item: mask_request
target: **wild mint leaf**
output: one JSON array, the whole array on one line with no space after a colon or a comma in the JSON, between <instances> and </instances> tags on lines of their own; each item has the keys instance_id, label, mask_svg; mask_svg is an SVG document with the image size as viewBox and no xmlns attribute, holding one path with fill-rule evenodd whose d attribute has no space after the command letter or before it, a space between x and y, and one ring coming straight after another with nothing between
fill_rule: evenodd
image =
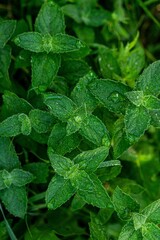
<instances>
[{"instance_id":1,"label":"wild mint leaf","mask_svg":"<svg viewBox=\"0 0 160 240\"><path fill-rule=\"evenodd\" d=\"M102 121L97 117L93 115L90 115L84 120L80 130L79 129L80 134L93 143L98 146L103 146L101 145L108 147L110 146L110 140L108 130L107 131L106 127Z\"/></svg>"},{"instance_id":2,"label":"wild mint leaf","mask_svg":"<svg viewBox=\"0 0 160 240\"><path fill-rule=\"evenodd\" d=\"M83 105L82 104L82 102L87 110L87 111L91 112L95 109L97 105L97 101L93 95L92 95L88 89L88 85L94 78L95 80L95 74L93 72L89 72L89 73L79 80L79 81L76 85L71 94L71 96L74 102L79 106Z\"/></svg>"},{"instance_id":3,"label":"wild mint leaf","mask_svg":"<svg viewBox=\"0 0 160 240\"><path fill-rule=\"evenodd\" d=\"M74 178L71 178L71 183L77 190L77 192L85 202L94 206L101 208L106 208L107 206L111 206L110 198L109 198L108 194L100 181L94 174L90 175L89 175L83 170L78 170L80 171L76 174L75 174Z\"/></svg>"},{"instance_id":4,"label":"wild mint leaf","mask_svg":"<svg viewBox=\"0 0 160 240\"><path fill-rule=\"evenodd\" d=\"M19 34L14 40L15 44L20 47L26 49L24 50L28 50L36 53L44 52L45 51L44 48L44 40L43 35L39 34L41 33L35 32L24 32L26 33Z\"/></svg>"},{"instance_id":5,"label":"wild mint leaf","mask_svg":"<svg viewBox=\"0 0 160 240\"><path fill-rule=\"evenodd\" d=\"M60 175L64 177L67 177L68 175L68 173L73 166L74 164L70 159L54 153L54 152L51 147L50 149L49 147L48 151L48 155L52 166L55 171L56 172Z\"/></svg>"},{"instance_id":6,"label":"wild mint leaf","mask_svg":"<svg viewBox=\"0 0 160 240\"><path fill-rule=\"evenodd\" d=\"M160 110L156 110L158 109L154 110L150 110L149 112L151 117L151 125L153 125L155 127L159 128L160 126Z\"/></svg>"},{"instance_id":7,"label":"wild mint leaf","mask_svg":"<svg viewBox=\"0 0 160 240\"><path fill-rule=\"evenodd\" d=\"M12 184L18 187L21 187L31 182L33 179L34 178L33 175L29 172L19 169L15 169L9 174L11 174L12 182Z\"/></svg>"},{"instance_id":8,"label":"wild mint leaf","mask_svg":"<svg viewBox=\"0 0 160 240\"><path fill-rule=\"evenodd\" d=\"M32 175L33 173L34 179L33 177L32 182L37 184L42 183L47 183L47 179L49 174L49 167L47 163L40 162L37 162L33 163L29 163L23 166L23 169L31 173Z\"/></svg>"},{"instance_id":9,"label":"wild mint leaf","mask_svg":"<svg viewBox=\"0 0 160 240\"><path fill-rule=\"evenodd\" d=\"M116 177L120 174L122 168L121 164L119 160L108 160L110 161L105 161L100 164L96 172L96 175L97 173L99 179L103 182L105 182L115 178Z\"/></svg>"},{"instance_id":10,"label":"wild mint leaf","mask_svg":"<svg viewBox=\"0 0 160 240\"><path fill-rule=\"evenodd\" d=\"M97 215L97 214L91 212L90 214L91 220L89 224L91 239L92 240L97 239L106 240L107 237L108 239L108 235L107 231L108 233L106 226L102 224L100 220Z\"/></svg>"},{"instance_id":11,"label":"wild mint leaf","mask_svg":"<svg viewBox=\"0 0 160 240\"><path fill-rule=\"evenodd\" d=\"M73 112L70 118L68 119L66 128L67 134L68 136L72 134L77 132L83 125L86 118L87 118L88 114L86 107L86 105L84 104L77 108Z\"/></svg>"},{"instance_id":12,"label":"wild mint leaf","mask_svg":"<svg viewBox=\"0 0 160 240\"><path fill-rule=\"evenodd\" d=\"M143 103L144 99L143 101L144 96L143 91L132 91L125 93L125 94L130 101L130 102L139 107L139 106L143 105Z\"/></svg>"},{"instance_id":13,"label":"wild mint leaf","mask_svg":"<svg viewBox=\"0 0 160 240\"><path fill-rule=\"evenodd\" d=\"M0 49L4 47L8 40L10 39L14 32L16 27L16 21L14 20L0 20L0 37L1 35L0 42Z\"/></svg>"},{"instance_id":14,"label":"wild mint leaf","mask_svg":"<svg viewBox=\"0 0 160 240\"><path fill-rule=\"evenodd\" d=\"M0 190L2 190L6 188L6 184L4 182L4 170L0 170Z\"/></svg>"},{"instance_id":15,"label":"wild mint leaf","mask_svg":"<svg viewBox=\"0 0 160 240\"><path fill-rule=\"evenodd\" d=\"M66 34L57 34L52 38L52 42L50 39L51 49L50 51L54 53L65 53L79 50L85 48L85 43L74 37ZM45 40L44 38L44 42L46 39L46 44L48 39L49 42L49 39L47 35ZM44 45L44 47L46 50L47 52L48 47Z\"/></svg>"},{"instance_id":16,"label":"wild mint leaf","mask_svg":"<svg viewBox=\"0 0 160 240\"><path fill-rule=\"evenodd\" d=\"M89 88L92 94L107 108L111 111L118 113L124 113L127 103L127 99L124 93L129 91L129 87L121 83L112 80L108 80L102 79L100 80L94 80L89 86Z\"/></svg>"},{"instance_id":17,"label":"wild mint leaf","mask_svg":"<svg viewBox=\"0 0 160 240\"><path fill-rule=\"evenodd\" d=\"M143 227L142 225L142 230L143 240L157 240L159 238L160 234L160 228L156 225L153 223L146 223Z\"/></svg>"},{"instance_id":18,"label":"wild mint leaf","mask_svg":"<svg viewBox=\"0 0 160 240\"><path fill-rule=\"evenodd\" d=\"M33 108L31 104L27 101L24 99L19 97L14 93L9 91L5 91L3 95L3 104L2 108L3 118L11 116L15 114L22 113L28 114Z\"/></svg>"},{"instance_id":19,"label":"wild mint leaf","mask_svg":"<svg viewBox=\"0 0 160 240\"><path fill-rule=\"evenodd\" d=\"M126 223L122 229L119 236L118 240L143 240L143 238L140 230L137 230L137 232L134 228L133 222L130 221Z\"/></svg>"},{"instance_id":20,"label":"wild mint leaf","mask_svg":"<svg viewBox=\"0 0 160 240\"><path fill-rule=\"evenodd\" d=\"M72 186L69 179L64 179L64 178L58 175L55 175L52 179L50 183L49 184L48 188L46 192L46 196L45 198L47 206L50 209L55 209L59 207L72 197L72 196L75 192L75 190Z\"/></svg>"},{"instance_id":21,"label":"wild mint leaf","mask_svg":"<svg viewBox=\"0 0 160 240\"><path fill-rule=\"evenodd\" d=\"M97 169L100 164L100 163L104 161L108 155L109 149L106 147L99 147L99 148L92 150L85 151L76 156L73 160L75 163L79 165L79 169L84 170L88 173L92 173L93 172Z\"/></svg>"},{"instance_id":22,"label":"wild mint leaf","mask_svg":"<svg viewBox=\"0 0 160 240\"><path fill-rule=\"evenodd\" d=\"M20 161L19 163L18 157L15 151L13 143L9 140L11 139L0 137L0 153L1 151L0 158L0 168L1 170L6 169L6 170L10 171L15 168L18 168L20 165Z\"/></svg>"},{"instance_id":23,"label":"wild mint leaf","mask_svg":"<svg viewBox=\"0 0 160 240\"><path fill-rule=\"evenodd\" d=\"M70 59L62 58L61 66L59 70L59 74L63 76L65 76L67 82L74 85L74 84L78 82L78 80L88 73L90 71L90 67L89 66L85 61L78 59Z\"/></svg>"},{"instance_id":24,"label":"wild mint leaf","mask_svg":"<svg viewBox=\"0 0 160 240\"><path fill-rule=\"evenodd\" d=\"M36 109L29 111L29 118L31 122L31 124L35 131L37 131L39 133L45 133L51 130L55 122L55 119L53 115L48 112L42 110Z\"/></svg>"},{"instance_id":25,"label":"wild mint leaf","mask_svg":"<svg viewBox=\"0 0 160 240\"><path fill-rule=\"evenodd\" d=\"M42 53L38 53L40 54L36 54L32 55L32 86L35 90L37 92L42 92L46 90L49 87L56 76L60 65L60 56L56 54L48 53L50 54Z\"/></svg>"},{"instance_id":26,"label":"wild mint leaf","mask_svg":"<svg viewBox=\"0 0 160 240\"><path fill-rule=\"evenodd\" d=\"M141 211L141 215L142 213L146 218L147 222L152 222L156 224L159 224L160 222L160 200L156 200L158 201L155 201L150 204L145 208Z\"/></svg>"},{"instance_id":27,"label":"wild mint leaf","mask_svg":"<svg viewBox=\"0 0 160 240\"><path fill-rule=\"evenodd\" d=\"M2 49L0 49L0 67L1 65L0 72L0 91L1 93L5 91L3 90L11 90L12 88L12 84L10 80L8 70L10 65L11 59L11 48L8 46L6 46Z\"/></svg>"},{"instance_id":28,"label":"wild mint leaf","mask_svg":"<svg viewBox=\"0 0 160 240\"><path fill-rule=\"evenodd\" d=\"M11 174L11 173L4 169L2 174L4 185L5 183L6 188L9 188L11 185L13 181Z\"/></svg>"},{"instance_id":29,"label":"wild mint leaf","mask_svg":"<svg viewBox=\"0 0 160 240\"><path fill-rule=\"evenodd\" d=\"M81 138L78 133L72 134L68 136L67 134L66 125L65 123L58 123L53 126L53 127L50 135L48 141L48 146L53 148L52 149L56 152L55 153L62 155L64 155L69 152L70 152L75 149L75 148L79 146L81 139Z\"/></svg>"},{"instance_id":30,"label":"wild mint leaf","mask_svg":"<svg viewBox=\"0 0 160 240\"><path fill-rule=\"evenodd\" d=\"M25 215L27 210L27 198L26 191L25 187L18 187L13 185L8 188L3 190L2 191L0 197L7 210L12 214L17 217L24 218Z\"/></svg>"},{"instance_id":31,"label":"wild mint leaf","mask_svg":"<svg viewBox=\"0 0 160 240\"><path fill-rule=\"evenodd\" d=\"M16 136L20 134L29 135L31 132L31 128L30 121L27 115L26 115L22 113L20 114L16 114L4 120L0 123L0 136L5 137L11 137Z\"/></svg>"},{"instance_id":32,"label":"wild mint leaf","mask_svg":"<svg viewBox=\"0 0 160 240\"><path fill-rule=\"evenodd\" d=\"M145 96L144 97L144 104L143 102L144 107L145 107L150 110L153 110L160 109L160 99L159 99L156 97L152 95L147 95Z\"/></svg>"},{"instance_id":33,"label":"wild mint leaf","mask_svg":"<svg viewBox=\"0 0 160 240\"><path fill-rule=\"evenodd\" d=\"M132 215L132 212L134 212L139 210L139 204L129 195L124 192L117 186L113 194L113 201L114 207L117 213L120 218L125 220L126 219L130 219Z\"/></svg>"},{"instance_id":34,"label":"wild mint leaf","mask_svg":"<svg viewBox=\"0 0 160 240\"><path fill-rule=\"evenodd\" d=\"M84 208L82 207L86 204L84 200L77 194L75 194L71 204L71 207L72 211L76 211L82 209L80 208Z\"/></svg>"},{"instance_id":35,"label":"wild mint leaf","mask_svg":"<svg viewBox=\"0 0 160 240\"><path fill-rule=\"evenodd\" d=\"M40 53L45 52L50 53L50 52L59 54L60 53L65 53L79 50L80 49L85 47L85 45L83 42L76 38L66 34L57 34L53 37L50 35L49 34L43 35L37 32L27 32L25 33L19 34L15 39L14 41L16 45L25 49L36 53Z\"/></svg>"},{"instance_id":36,"label":"wild mint leaf","mask_svg":"<svg viewBox=\"0 0 160 240\"><path fill-rule=\"evenodd\" d=\"M137 81L136 88L138 90L140 90L144 92L144 94L149 95L151 95L158 96L160 92L160 76L159 78L160 69L159 71L160 65L160 61L155 61L155 62L149 65L143 72L139 77ZM153 80L154 78L154 82Z\"/></svg>"},{"instance_id":37,"label":"wild mint leaf","mask_svg":"<svg viewBox=\"0 0 160 240\"><path fill-rule=\"evenodd\" d=\"M98 48L98 61L102 75L104 78L108 78L115 79L116 77L117 76L121 74L120 68L117 59L117 53L116 49L112 49L102 46Z\"/></svg>"},{"instance_id":38,"label":"wild mint leaf","mask_svg":"<svg viewBox=\"0 0 160 240\"><path fill-rule=\"evenodd\" d=\"M29 117L25 114L22 113L18 115L18 121L19 121L21 125L21 129L20 127L21 130L21 133L24 135L29 135L31 132L31 123Z\"/></svg>"},{"instance_id":39,"label":"wild mint leaf","mask_svg":"<svg viewBox=\"0 0 160 240\"><path fill-rule=\"evenodd\" d=\"M76 106L72 100L67 97L63 95L52 93L47 93L45 94L44 95L44 102L49 108L52 114L58 118L62 121L68 121L66 120L70 117Z\"/></svg>"},{"instance_id":40,"label":"wild mint leaf","mask_svg":"<svg viewBox=\"0 0 160 240\"><path fill-rule=\"evenodd\" d=\"M127 138L126 132L125 129L124 118L122 117L120 117L114 124L113 136L112 140L112 144L114 156L115 160L116 159L121 156L123 152L129 148L130 144L128 139Z\"/></svg>"},{"instance_id":41,"label":"wild mint leaf","mask_svg":"<svg viewBox=\"0 0 160 240\"><path fill-rule=\"evenodd\" d=\"M135 230L138 230L139 229L145 224L146 220L146 216L140 213L133 213L132 217L133 219L134 226Z\"/></svg>"},{"instance_id":42,"label":"wild mint leaf","mask_svg":"<svg viewBox=\"0 0 160 240\"><path fill-rule=\"evenodd\" d=\"M133 105L129 105L128 109L127 107L125 118L124 117L126 131L127 137L131 143L135 142L136 141L144 134L145 130L147 130L150 124L150 115L147 109L144 107L143 106L137 107Z\"/></svg>"},{"instance_id":43,"label":"wild mint leaf","mask_svg":"<svg viewBox=\"0 0 160 240\"><path fill-rule=\"evenodd\" d=\"M64 18L63 14L61 10L57 5L52 2L47 2L43 4L36 19L35 26L35 30L43 34L50 34L54 36L56 34L65 32L65 27Z\"/></svg>"},{"instance_id":44,"label":"wild mint leaf","mask_svg":"<svg viewBox=\"0 0 160 240\"><path fill-rule=\"evenodd\" d=\"M69 177L70 180L73 187L76 187L74 188L78 191L80 190L84 192L82 193L88 192L92 192L94 189L94 184L90 177L90 175L83 170L77 170L73 172L72 173ZM81 194L80 196L82 197Z\"/></svg>"}]
</instances>

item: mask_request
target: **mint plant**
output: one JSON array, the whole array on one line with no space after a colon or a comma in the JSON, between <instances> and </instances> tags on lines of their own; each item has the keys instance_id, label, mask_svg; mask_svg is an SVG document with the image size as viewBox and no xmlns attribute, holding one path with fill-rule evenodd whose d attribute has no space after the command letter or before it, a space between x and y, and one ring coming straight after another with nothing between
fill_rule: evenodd
<instances>
[{"instance_id":1,"label":"mint plant","mask_svg":"<svg viewBox=\"0 0 160 240\"><path fill-rule=\"evenodd\" d=\"M11 13L5 2L0 10L0 84L1 101L0 116L0 196L1 204L0 239L56 239L72 239L79 240L83 239L100 240L112 239L116 240L145 240L160 239L160 199L159 176L160 172L159 155L160 99L160 61L158 55L160 47L158 41L159 37L158 6L157 1L135 1L119 0L106 2L95 0L86 1L82 0L60 0L36 1L30 0L26 3L22 1L11 4ZM148 35L144 37L147 26ZM153 11L148 10L153 7Z\"/></svg>"}]
</instances>

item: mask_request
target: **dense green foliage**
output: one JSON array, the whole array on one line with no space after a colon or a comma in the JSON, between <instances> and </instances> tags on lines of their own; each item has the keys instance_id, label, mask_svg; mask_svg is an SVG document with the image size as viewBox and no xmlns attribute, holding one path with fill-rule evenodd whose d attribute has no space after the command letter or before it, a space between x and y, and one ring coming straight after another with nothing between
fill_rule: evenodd
<instances>
[{"instance_id":1,"label":"dense green foliage","mask_svg":"<svg viewBox=\"0 0 160 240\"><path fill-rule=\"evenodd\" d=\"M160 138L160 42L160 4L155 0L144 1L138 0L134 1L122 0L109 1L87 0L39 0L19 1L13 0L10 4L5 1L0 6L0 92L1 96L0 119L0 209L1 213L0 224L0 239L51 240L65 239L72 240L117 240L160 240Z\"/></svg>"}]
</instances>

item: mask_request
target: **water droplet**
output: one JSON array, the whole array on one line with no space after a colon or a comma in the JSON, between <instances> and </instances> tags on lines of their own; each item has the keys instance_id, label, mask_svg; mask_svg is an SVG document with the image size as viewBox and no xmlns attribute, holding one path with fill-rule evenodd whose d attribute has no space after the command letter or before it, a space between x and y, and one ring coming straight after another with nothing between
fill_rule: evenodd
<instances>
[{"instance_id":1,"label":"water droplet","mask_svg":"<svg viewBox=\"0 0 160 240\"><path fill-rule=\"evenodd\" d=\"M122 96L123 95L116 91L114 92L112 92L108 98L108 100L114 102L112 103L116 103L119 102L124 101L124 97Z\"/></svg>"}]
</instances>

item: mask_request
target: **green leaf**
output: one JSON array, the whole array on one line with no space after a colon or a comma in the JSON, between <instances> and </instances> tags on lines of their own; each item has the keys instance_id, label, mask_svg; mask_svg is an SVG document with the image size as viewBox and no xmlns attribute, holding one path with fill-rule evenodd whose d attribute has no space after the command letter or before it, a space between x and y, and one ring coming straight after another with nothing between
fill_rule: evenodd
<instances>
[{"instance_id":1,"label":"green leaf","mask_svg":"<svg viewBox=\"0 0 160 240\"><path fill-rule=\"evenodd\" d=\"M143 105L144 96L143 91L132 91L125 93L125 94L129 100L130 102L139 107L139 106Z\"/></svg>"},{"instance_id":2,"label":"green leaf","mask_svg":"<svg viewBox=\"0 0 160 240\"><path fill-rule=\"evenodd\" d=\"M26 50L27 50L38 53L46 51L44 49L44 39L43 35L37 32L24 32L26 33L19 34L14 40L15 44L20 47L25 49Z\"/></svg>"},{"instance_id":3,"label":"green leaf","mask_svg":"<svg viewBox=\"0 0 160 240\"><path fill-rule=\"evenodd\" d=\"M109 149L106 147L99 147L99 148L92 150L85 151L76 156L73 160L75 163L79 165L79 169L84 170L88 173L92 173L93 172L97 169L100 164L101 163L105 160L108 155Z\"/></svg>"},{"instance_id":4,"label":"green leaf","mask_svg":"<svg viewBox=\"0 0 160 240\"><path fill-rule=\"evenodd\" d=\"M76 193L72 201L71 206L72 211L76 211L82 209L84 207L85 203L85 201L77 194Z\"/></svg>"},{"instance_id":5,"label":"green leaf","mask_svg":"<svg viewBox=\"0 0 160 240\"><path fill-rule=\"evenodd\" d=\"M133 105L129 105L128 109L127 107L125 118L124 117L126 132L127 136L130 142L132 143L136 141L144 134L145 130L147 130L150 124L150 115L148 111L144 106L137 107Z\"/></svg>"},{"instance_id":6,"label":"green leaf","mask_svg":"<svg viewBox=\"0 0 160 240\"><path fill-rule=\"evenodd\" d=\"M86 105L84 104L77 108L73 112L70 118L68 119L66 128L67 134L68 136L74 133L75 133L83 126L84 122L88 115L86 107Z\"/></svg>"},{"instance_id":7,"label":"green leaf","mask_svg":"<svg viewBox=\"0 0 160 240\"><path fill-rule=\"evenodd\" d=\"M156 225L153 223L146 223L143 227L142 225L142 230L143 240L157 240L159 238L160 234L160 228Z\"/></svg>"},{"instance_id":8,"label":"green leaf","mask_svg":"<svg viewBox=\"0 0 160 240\"><path fill-rule=\"evenodd\" d=\"M16 114L4 120L0 123L0 135L3 137L11 137L16 136L20 134L29 135L31 131L31 126L30 121L27 115L22 113L20 114Z\"/></svg>"},{"instance_id":9,"label":"green leaf","mask_svg":"<svg viewBox=\"0 0 160 240\"><path fill-rule=\"evenodd\" d=\"M14 93L9 91L5 91L3 95L3 103L2 110L4 119L6 115L6 117L7 117L11 116L15 114L22 113L28 114L33 108L31 104L24 99L19 97Z\"/></svg>"},{"instance_id":10,"label":"green leaf","mask_svg":"<svg viewBox=\"0 0 160 240\"><path fill-rule=\"evenodd\" d=\"M39 32L43 34L50 34L54 36L56 34L65 32L65 25L64 18L63 14L61 10L57 5L52 2L47 2L43 4L40 10L36 19L35 26L35 31Z\"/></svg>"},{"instance_id":11,"label":"green leaf","mask_svg":"<svg viewBox=\"0 0 160 240\"><path fill-rule=\"evenodd\" d=\"M6 189L4 189L1 193L1 198L3 203L8 211L12 214L17 217L24 218L25 215L27 210L27 198L26 191L25 187L19 187L12 185L10 188Z\"/></svg>"},{"instance_id":12,"label":"green leaf","mask_svg":"<svg viewBox=\"0 0 160 240\"><path fill-rule=\"evenodd\" d=\"M134 228L134 226L132 222L130 221L126 223L122 229L119 236L118 240L143 240L142 234L141 234L140 230L137 230L137 232Z\"/></svg>"},{"instance_id":13,"label":"green leaf","mask_svg":"<svg viewBox=\"0 0 160 240\"><path fill-rule=\"evenodd\" d=\"M74 187L73 188L71 184L69 179L64 179L64 178L58 175L55 175L50 182L46 192L46 198L45 198L47 206L50 209L55 209L59 207L63 204L70 199L75 192Z\"/></svg>"},{"instance_id":14,"label":"green leaf","mask_svg":"<svg viewBox=\"0 0 160 240\"><path fill-rule=\"evenodd\" d=\"M97 215L97 214L91 212L90 214L91 222L89 222L90 235L91 239L92 240L96 239L99 240L104 240L108 239L108 232L106 226L102 224L100 220Z\"/></svg>"},{"instance_id":15,"label":"green leaf","mask_svg":"<svg viewBox=\"0 0 160 240\"><path fill-rule=\"evenodd\" d=\"M73 84L78 83L76 82L90 71L90 68L86 62L82 60L78 59L68 59L62 58L62 61L61 66L59 71L60 75L64 76L66 79L68 83Z\"/></svg>"},{"instance_id":16,"label":"green leaf","mask_svg":"<svg viewBox=\"0 0 160 240\"><path fill-rule=\"evenodd\" d=\"M142 228L146 221L146 216L142 214L138 213L133 213L132 217L133 219L134 226L135 230L137 230L141 228Z\"/></svg>"},{"instance_id":17,"label":"green leaf","mask_svg":"<svg viewBox=\"0 0 160 240\"><path fill-rule=\"evenodd\" d=\"M6 170L4 168L2 175L3 181L7 189L8 188L11 186L11 185L13 181L11 174L12 173L10 173Z\"/></svg>"},{"instance_id":18,"label":"green leaf","mask_svg":"<svg viewBox=\"0 0 160 240\"><path fill-rule=\"evenodd\" d=\"M31 123L29 117L25 114L22 113L18 115L18 121L20 122L21 126L21 133L24 135L29 135L31 132Z\"/></svg>"},{"instance_id":19,"label":"green leaf","mask_svg":"<svg viewBox=\"0 0 160 240\"><path fill-rule=\"evenodd\" d=\"M79 135L80 134L74 133L76 134L72 134L68 136L67 137L66 124L64 123L58 123L56 124L55 124L52 130L48 140L48 146L53 148L52 149L56 152L55 153L62 155L66 155L65 154L70 152L79 146L81 139Z\"/></svg>"},{"instance_id":20,"label":"green leaf","mask_svg":"<svg viewBox=\"0 0 160 240\"><path fill-rule=\"evenodd\" d=\"M74 173L70 179L71 180L71 184L76 188L77 192L83 200L87 203L100 208L104 208L111 205L110 199L105 189L99 179L94 174L90 175L88 175L84 170L80 170L75 173Z\"/></svg>"},{"instance_id":21,"label":"green leaf","mask_svg":"<svg viewBox=\"0 0 160 240\"><path fill-rule=\"evenodd\" d=\"M56 76L60 65L60 56L56 54L48 53L50 54L42 53L38 53L40 54L36 54L32 55L32 86L38 93L38 91L42 92L46 90L49 87Z\"/></svg>"},{"instance_id":22,"label":"green leaf","mask_svg":"<svg viewBox=\"0 0 160 240\"><path fill-rule=\"evenodd\" d=\"M63 6L62 9L65 15L68 16L78 23L81 23L82 19L81 21L81 17L79 11L79 10L76 5L72 4L67 4Z\"/></svg>"},{"instance_id":23,"label":"green leaf","mask_svg":"<svg viewBox=\"0 0 160 240\"><path fill-rule=\"evenodd\" d=\"M89 73L79 80L79 81L74 88L71 94L71 96L74 102L79 106L83 105L82 104L82 103L84 104L87 111L91 112L95 109L97 105L97 101L87 88L89 83L95 78L95 76L93 72L89 72Z\"/></svg>"},{"instance_id":24,"label":"green leaf","mask_svg":"<svg viewBox=\"0 0 160 240\"><path fill-rule=\"evenodd\" d=\"M21 187L29 183L33 180L34 177L33 177L32 173L19 169L15 169L10 173L12 180L12 184L18 187Z\"/></svg>"},{"instance_id":25,"label":"green leaf","mask_svg":"<svg viewBox=\"0 0 160 240\"><path fill-rule=\"evenodd\" d=\"M155 127L159 128L160 126L160 110L151 110L149 111L151 118L151 125L153 125Z\"/></svg>"},{"instance_id":26,"label":"green leaf","mask_svg":"<svg viewBox=\"0 0 160 240\"><path fill-rule=\"evenodd\" d=\"M126 220L126 219L130 219L132 215L132 212L138 211L139 209L139 204L129 195L124 192L117 186L113 194L113 201L114 207L117 213L120 218Z\"/></svg>"},{"instance_id":27,"label":"green leaf","mask_svg":"<svg viewBox=\"0 0 160 240\"><path fill-rule=\"evenodd\" d=\"M150 204L141 211L141 212L145 217L146 215L146 218L148 222L152 222L156 224L159 224L160 222L160 200L156 200L158 201L155 201Z\"/></svg>"},{"instance_id":28,"label":"green leaf","mask_svg":"<svg viewBox=\"0 0 160 240\"><path fill-rule=\"evenodd\" d=\"M111 160L109 161L105 161L100 164L96 172L96 175L97 173L99 179L103 182L105 182L115 178L116 177L120 174L122 168L121 164L119 160Z\"/></svg>"},{"instance_id":29,"label":"green leaf","mask_svg":"<svg viewBox=\"0 0 160 240\"><path fill-rule=\"evenodd\" d=\"M10 80L8 70L10 65L11 59L11 48L8 46L6 46L2 49L0 49L0 67L1 65L0 72L0 92L4 92L4 90L11 90L12 86L12 84Z\"/></svg>"},{"instance_id":30,"label":"green leaf","mask_svg":"<svg viewBox=\"0 0 160 240\"><path fill-rule=\"evenodd\" d=\"M0 168L1 170L5 169L9 171L13 170L14 168L18 168L20 165L20 161L19 163L18 157L15 151L13 143L9 140L11 139L0 137L0 153L1 151L0 158Z\"/></svg>"},{"instance_id":31,"label":"green leaf","mask_svg":"<svg viewBox=\"0 0 160 240\"><path fill-rule=\"evenodd\" d=\"M57 34L52 38L48 39L50 38L47 36L45 36L44 41L45 41L44 48L46 52L50 51L54 53L65 53L75 51L82 49L86 46L85 43L84 43L78 39L72 36L65 34ZM49 41L50 45L49 47L47 45ZM48 48L50 47L50 49Z\"/></svg>"},{"instance_id":32,"label":"green leaf","mask_svg":"<svg viewBox=\"0 0 160 240\"><path fill-rule=\"evenodd\" d=\"M32 182L37 184L42 183L47 183L47 179L49 174L49 168L48 164L40 162L36 162L34 163L28 163L28 164L23 166L23 169L27 171L28 171L33 174L34 178L33 178Z\"/></svg>"},{"instance_id":33,"label":"green leaf","mask_svg":"<svg viewBox=\"0 0 160 240\"><path fill-rule=\"evenodd\" d=\"M50 52L55 53L65 53L79 50L80 49L85 47L85 45L83 42L76 38L65 34L57 34L53 37L50 35L49 34L43 35L37 32L27 32L25 33L19 34L15 39L14 41L16 45L30 51L37 53L45 52L50 53Z\"/></svg>"},{"instance_id":34,"label":"green leaf","mask_svg":"<svg viewBox=\"0 0 160 240\"><path fill-rule=\"evenodd\" d=\"M0 190L2 190L6 188L7 187L4 181L4 170L0 170ZM5 169L5 171L6 171L6 170Z\"/></svg>"},{"instance_id":35,"label":"green leaf","mask_svg":"<svg viewBox=\"0 0 160 240\"><path fill-rule=\"evenodd\" d=\"M152 95L157 96L160 94L160 76L159 78L160 72L160 61L155 61L155 62L149 65L143 72L139 77L137 81L136 88L138 90L140 90L144 92L144 94L148 95ZM154 82L153 80L154 78Z\"/></svg>"},{"instance_id":36,"label":"green leaf","mask_svg":"<svg viewBox=\"0 0 160 240\"><path fill-rule=\"evenodd\" d=\"M0 20L0 48L3 48L8 41L10 39L14 32L16 27L16 21L14 20Z\"/></svg>"},{"instance_id":37,"label":"green leaf","mask_svg":"<svg viewBox=\"0 0 160 240\"><path fill-rule=\"evenodd\" d=\"M55 154L51 147L49 148L48 149L48 155L52 166L55 171L60 175L67 178L68 174L68 173L73 166L74 165L73 161L70 160L70 159L57 154Z\"/></svg>"},{"instance_id":38,"label":"green leaf","mask_svg":"<svg viewBox=\"0 0 160 240\"><path fill-rule=\"evenodd\" d=\"M98 61L102 75L104 78L108 78L115 79L116 76L121 74L119 65L117 59L117 53L115 49L111 49L106 47L99 47L98 52Z\"/></svg>"},{"instance_id":39,"label":"green leaf","mask_svg":"<svg viewBox=\"0 0 160 240\"><path fill-rule=\"evenodd\" d=\"M49 239L55 240L59 240L59 239L56 235L54 230L49 228L44 225L42 226L44 227L35 226L37 225L33 225L30 227L30 231L28 231L25 233L24 240L31 240L31 235L33 240L39 239L37 240L51 240Z\"/></svg>"},{"instance_id":40,"label":"green leaf","mask_svg":"<svg viewBox=\"0 0 160 240\"><path fill-rule=\"evenodd\" d=\"M143 102L144 107L145 107L150 110L153 110L160 109L160 99L159 99L156 97L152 95L147 95L145 96L144 97L144 104Z\"/></svg>"},{"instance_id":41,"label":"green leaf","mask_svg":"<svg viewBox=\"0 0 160 240\"><path fill-rule=\"evenodd\" d=\"M80 134L90 141L98 146L102 146L103 145L107 147L111 146L110 145L110 140L108 132L105 125L104 124L99 118L93 115L90 115L84 120L80 130Z\"/></svg>"},{"instance_id":42,"label":"green leaf","mask_svg":"<svg viewBox=\"0 0 160 240\"><path fill-rule=\"evenodd\" d=\"M94 80L89 86L89 88L92 94L107 108L111 111L118 113L124 113L127 103L127 99L124 93L129 91L129 87L121 83L112 80L106 79L108 80L102 79L100 80Z\"/></svg>"},{"instance_id":43,"label":"green leaf","mask_svg":"<svg viewBox=\"0 0 160 240\"><path fill-rule=\"evenodd\" d=\"M122 117L121 117L114 123L113 136L112 140L112 144L114 156L115 160L116 159L122 155L124 151L125 151L129 148L130 144L128 139L127 138L125 130L124 118Z\"/></svg>"},{"instance_id":44,"label":"green leaf","mask_svg":"<svg viewBox=\"0 0 160 240\"><path fill-rule=\"evenodd\" d=\"M42 110L36 109L29 111L29 118L31 122L31 125L34 129L36 131L39 133L45 133L51 130L55 122L55 119L53 115L48 112Z\"/></svg>"},{"instance_id":45,"label":"green leaf","mask_svg":"<svg viewBox=\"0 0 160 240\"><path fill-rule=\"evenodd\" d=\"M63 95L51 93L50 95L49 93L47 94L48 93L44 94L44 102L49 108L52 114L58 118L62 121L68 121L66 120L70 117L76 106L72 100L67 97Z\"/></svg>"}]
</instances>

